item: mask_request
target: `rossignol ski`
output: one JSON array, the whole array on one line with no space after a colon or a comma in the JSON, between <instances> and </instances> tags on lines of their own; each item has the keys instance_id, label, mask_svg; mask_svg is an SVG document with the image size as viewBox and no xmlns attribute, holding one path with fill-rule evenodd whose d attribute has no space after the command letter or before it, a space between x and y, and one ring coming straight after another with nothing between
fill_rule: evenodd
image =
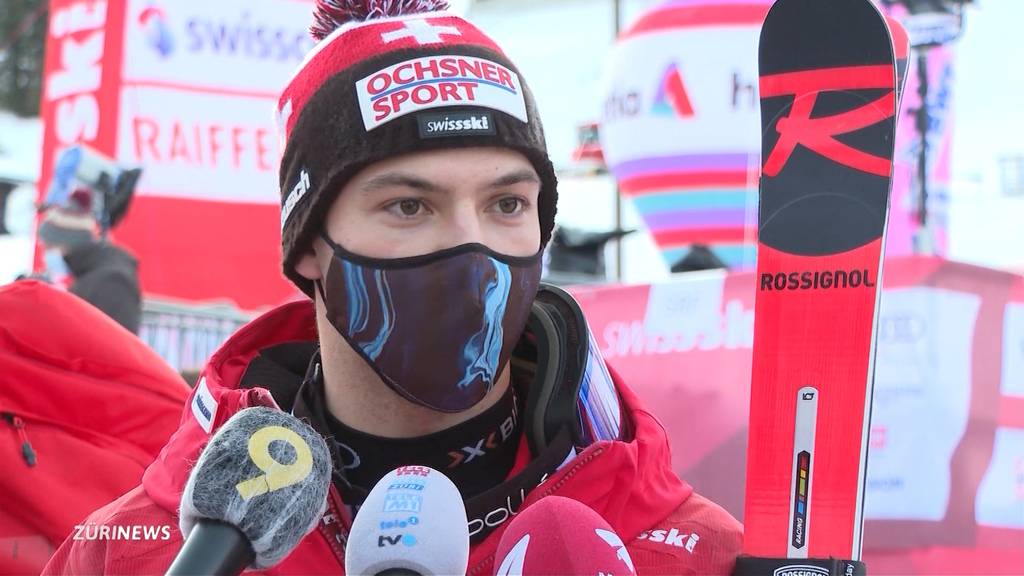
<instances>
[{"instance_id":1,"label":"rossignol ski","mask_svg":"<svg viewBox=\"0 0 1024 576\"><path fill-rule=\"evenodd\" d=\"M892 170L898 90L893 44L885 18L869 0L777 0L763 24L759 48L762 149L754 346L746 488L744 553L757 558L804 558L860 560L863 520L863 503L874 367L876 322ZM906 34L898 30L899 55L906 59Z\"/></svg>"}]
</instances>

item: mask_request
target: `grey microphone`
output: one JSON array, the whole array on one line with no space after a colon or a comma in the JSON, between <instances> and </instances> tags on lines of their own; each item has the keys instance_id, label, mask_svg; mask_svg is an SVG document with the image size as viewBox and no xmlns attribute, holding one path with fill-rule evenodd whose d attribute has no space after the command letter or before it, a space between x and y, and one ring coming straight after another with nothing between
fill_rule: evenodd
<instances>
[{"instance_id":1,"label":"grey microphone","mask_svg":"<svg viewBox=\"0 0 1024 576\"><path fill-rule=\"evenodd\" d=\"M453 483L443 474L427 466L405 466L388 473L372 489L354 519L346 549L345 570L349 576L424 576L466 574L470 548L467 516L461 495Z\"/></svg>"},{"instance_id":2,"label":"grey microphone","mask_svg":"<svg viewBox=\"0 0 1024 576\"><path fill-rule=\"evenodd\" d=\"M185 541L167 575L225 574L235 576L247 568L262 569L271 567L283 560L316 525L326 508L331 475L331 457L323 438L310 427L287 413L264 407L255 407L240 411L224 424L210 440L190 474L180 503L180 528Z\"/></svg>"}]
</instances>

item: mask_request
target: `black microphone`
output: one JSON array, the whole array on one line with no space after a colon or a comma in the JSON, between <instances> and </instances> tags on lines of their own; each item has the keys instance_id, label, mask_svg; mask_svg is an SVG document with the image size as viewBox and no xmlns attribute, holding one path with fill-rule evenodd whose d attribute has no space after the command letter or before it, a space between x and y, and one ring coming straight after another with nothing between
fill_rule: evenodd
<instances>
[{"instance_id":1,"label":"black microphone","mask_svg":"<svg viewBox=\"0 0 1024 576\"><path fill-rule=\"evenodd\" d=\"M283 560L316 525L326 508L331 475L331 457L324 440L313 429L287 413L264 407L253 407L238 412L212 437L192 470L181 499L180 510L180 529L186 541L166 573L170 576L201 575L237 575L247 568L262 569L271 567Z\"/></svg>"},{"instance_id":2,"label":"black microphone","mask_svg":"<svg viewBox=\"0 0 1024 576\"><path fill-rule=\"evenodd\" d=\"M465 574L469 555L469 529L463 500L456 486L443 474L427 466L405 466L397 469L384 476L369 493L354 519L346 549L345 571L348 576L421 576Z\"/></svg>"}]
</instances>

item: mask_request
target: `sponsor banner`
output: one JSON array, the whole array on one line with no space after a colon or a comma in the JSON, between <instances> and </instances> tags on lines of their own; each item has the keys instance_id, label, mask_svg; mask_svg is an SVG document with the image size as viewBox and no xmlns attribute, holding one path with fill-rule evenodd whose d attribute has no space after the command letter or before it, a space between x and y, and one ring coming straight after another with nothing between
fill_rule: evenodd
<instances>
[{"instance_id":1,"label":"sponsor banner","mask_svg":"<svg viewBox=\"0 0 1024 576\"><path fill-rule=\"evenodd\" d=\"M41 115L45 125L40 195L48 189L55 155L71 143L83 143L114 158L124 166L144 169L130 212L111 237L131 250L141 261L140 280L146 296L164 296L187 302L230 299L238 307L251 310L280 303L298 292L282 279L278 269L280 205L277 177L279 148L272 116L277 95L313 44L307 32L313 2L290 0L222 1L162 0L52 0L51 5ZM181 261L189 262L187 275L177 269Z\"/></svg>"},{"instance_id":2,"label":"sponsor banner","mask_svg":"<svg viewBox=\"0 0 1024 576\"><path fill-rule=\"evenodd\" d=\"M280 0L259 0L247 2L196 0L130 0L123 28L126 49L122 75L127 83L152 83L227 93L246 92L275 97L294 72L314 43L308 32L312 2Z\"/></svg>"},{"instance_id":3,"label":"sponsor banner","mask_svg":"<svg viewBox=\"0 0 1024 576\"><path fill-rule=\"evenodd\" d=\"M865 516L870 519L894 519L940 521L945 517L952 494L951 464L954 450L961 444L970 417L972 341L981 301L977 295L926 287L886 289L881 300L870 445L870 463L866 486ZM942 426L925 425L931 419L942 422Z\"/></svg>"},{"instance_id":4,"label":"sponsor banner","mask_svg":"<svg viewBox=\"0 0 1024 576\"><path fill-rule=\"evenodd\" d=\"M51 0L45 50L44 74L40 111L43 127L42 163L37 187L40 203L50 187L56 155L72 144L84 144L102 153L113 155L116 147L116 120L119 103L120 64L123 52L122 36L116 31L121 29L125 15L123 2L101 0ZM35 264L41 267L42 251L36 249Z\"/></svg>"},{"instance_id":5,"label":"sponsor banner","mask_svg":"<svg viewBox=\"0 0 1024 576\"><path fill-rule=\"evenodd\" d=\"M655 353L682 352L698 349L709 350L748 346L753 343L747 339L746 329L752 326L753 315L751 310L746 310L741 302L734 300L728 303L723 302L724 295L725 273L709 272L706 278L699 281L679 281L651 286L643 324L644 332L656 340Z\"/></svg>"},{"instance_id":6,"label":"sponsor banner","mask_svg":"<svg viewBox=\"0 0 1024 576\"><path fill-rule=\"evenodd\" d=\"M117 121L116 159L124 165L144 167L130 212L114 232L114 237L140 258L140 279L146 295L191 302L229 299L245 311L281 303L299 292L284 279L279 271L281 207L278 179L279 145L273 118L274 100L250 96L233 96L155 86L121 86L122 104ZM180 262L188 261L187 273L182 273Z\"/></svg>"},{"instance_id":7,"label":"sponsor banner","mask_svg":"<svg viewBox=\"0 0 1024 576\"><path fill-rule=\"evenodd\" d=\"M900 573L930 574L946 568L972 573L970 566L993 573L1011 565L1017 574L1024 572L1024 558L1018 550L1024 529L1018 519L1024 497L1024 405L1014 380L1003 372L1019 368L1024 320L1024 277L926 257L905 257L888 260L882 287L866 503L865 562L886 561ZM759 282L753 273L696 272L655 284L573 288L604 358L640 396L664 426L672 444L673 468L700 492L742 518L753 326L753 298ZM949 563L943 549L956 556L957 562Z\"/></svg>"},{"instance_id":8,"label":"sponsor banner","mask_svg":"<svg viewBox=\"0 0 1024 576\"><path fill-rule=\"evenodd\" d=\"M729 510L742 512L742 461L737 463L738 482L719 482L723 468L702 469L701 463L735 438L745 439L748 413L753 333L753 277L748 274L723 274L716 272L699 272L654 285L638 285L609 288L581 287L572 291L584 311L601 354L640 394L647 406L661 406L681 411L664 411L660 418L673 443L672 460L676 471L687 471L686 480L710 488L718 502L738 502L740 506Z\"/></svg>"},{"instance_id":9,"label":"sponsor banner","mask_svg":"<svg viewBox=\"0 0 1024 576\"><path fill-rule=\"evenodd\" d=\"M117 159L127 165L141 165L145 168L137 192L138 197L155 196L174 198L281 205L277 183L278 147L272 115L273 101L261 98L241 97L226 98L219 95L150 87L125 87L122 91L122 104L118 127Z\"/></svg>"}]
</instances>

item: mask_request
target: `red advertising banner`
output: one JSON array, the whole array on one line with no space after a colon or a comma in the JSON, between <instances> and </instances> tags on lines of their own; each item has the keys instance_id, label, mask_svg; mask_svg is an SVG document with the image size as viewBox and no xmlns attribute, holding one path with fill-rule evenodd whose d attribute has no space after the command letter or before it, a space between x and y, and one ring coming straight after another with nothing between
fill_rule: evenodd
<instances>
[{"instance_id":1,"label":"red advertising banner","mask_svg":"<svg viewBox=\"0 0 1024 576\"><path fill-rule=\"evenodd\" d=\"M120 102L121 63L123 52L123 38L117 31L122 30L125 13L125 3L100 0L50 0L48 33L46 37L44 75L40 114L44 128L41 171L38 186L40 202L45 197L52 178L55 159L61 150L75 144L83 144L110 156L114 155L117 143L117 120Z\"/></svg>"},{"instance_id":2,"label":"red advertising banner","mask_svg":"<svg viewBox=\"0 0 1024 576\"><path fill-rule=\"evenodd\" d=\"M128 215L112 232L112 238L138 256L141 285L147 296L188 302L227 301L247 311L283 302L298 292L280 273L280 219L277 168L280 152L274 117L278 92L314 44L307 31L312 5L310 1L274 0L259 2L188 0L163 1L155 0L52 0L47 49L42 117L46 127L40 189L43 198L52 176L55 156L71 144L84 144L114 159L120 165L144 170Z\"/></svg>"},{"instance_id":3,"label":"red advertising banner","mask_svg":"<svg viewBox=\"0 0 1024 576\"><path fill-rule=\"evenodd\" d=\"M879 325L870 455L866 495L865 559L872 574L1024 574L1024 277L932 258L909 257L887 260ZM741 518L743 503L753 319L754 274L709 271L678 276L655 285L579 288L574 290L605 357L637 391L663 423L672 441L674 469L700 491Z\"/></svg>"}]
</instances>

